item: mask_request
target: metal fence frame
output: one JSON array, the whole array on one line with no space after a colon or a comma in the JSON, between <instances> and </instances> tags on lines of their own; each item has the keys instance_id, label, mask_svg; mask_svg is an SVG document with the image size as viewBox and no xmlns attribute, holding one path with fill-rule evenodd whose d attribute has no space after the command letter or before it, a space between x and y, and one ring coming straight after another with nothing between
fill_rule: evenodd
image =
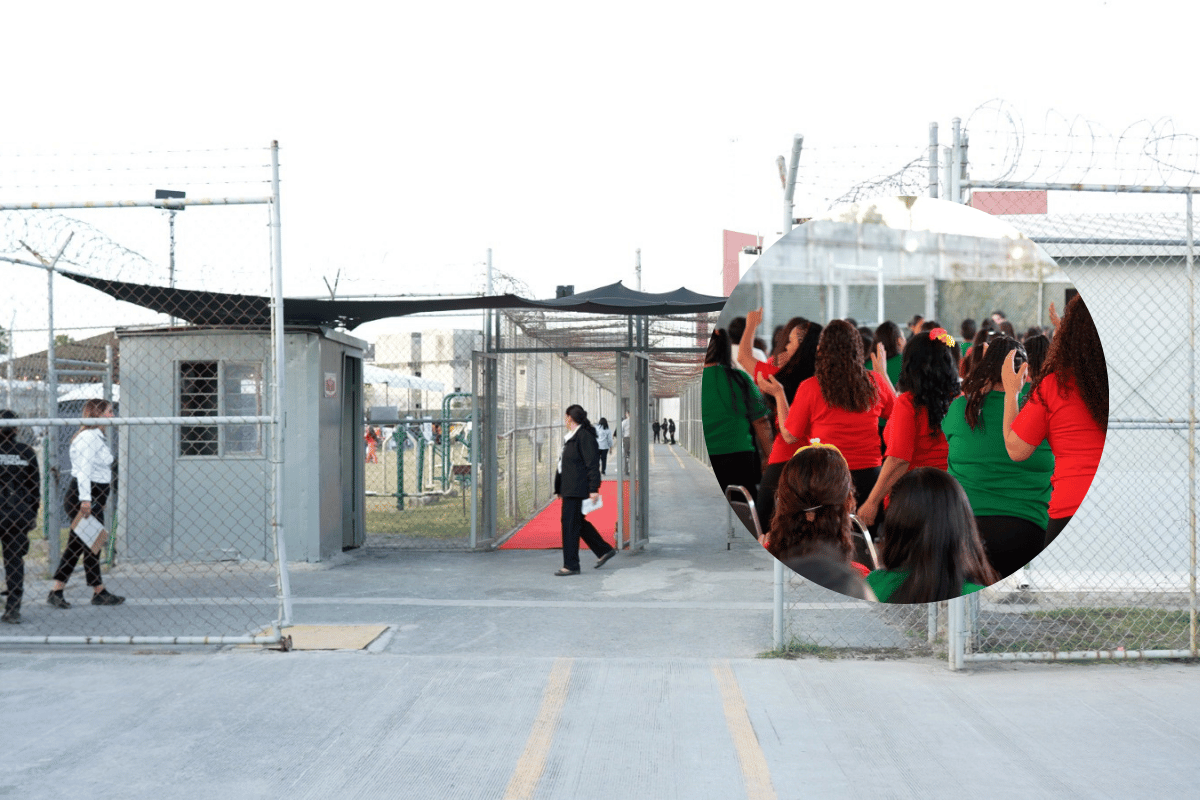
<instances>
[{"instance_id":1,"label":"metal fence frame","mask_svg":"<svg viewBox=\"0 0 1200 800\"><path fill-rule=\"evenodd\" d=\"M267 205L270 217L271 285L271 357L270 414L258 416L162 417L88 419L85 424L115 427L146 425L185 425L259 424L268 427L270 436L271 492L267 503L275 555L277 618L263 623L270 632L262 635L216 633L204 636L86 635L0 635L0 644L139 644L160 645L289 644L282 630L292 624L292 603L282 516L285 462L282 400L285 396L285 365L279 172L279 146L277 140L270 145L271 194L264 196L240 196L153 200L112 198L58 202L0 203L0 212L108 208L138 208L157 207L175 211L191 206ZM53 290L56 267L71 239L69 235L53 260L39 257L41 264L7 257L2 260L25 266L45 268L47 275L47 295L50 310L47 356L49 398L58 399L55 348ZM48 416L0 422L3 427L45 426L50 429L79 426L86 422L81 418L60 418L57 414L57 402L47 402ZM46 443L41 450L43 457L50 452ZM51 498L41 504L46 508ZM73 369L84 365L70 364Z\"/></svg>"}]
</instances>

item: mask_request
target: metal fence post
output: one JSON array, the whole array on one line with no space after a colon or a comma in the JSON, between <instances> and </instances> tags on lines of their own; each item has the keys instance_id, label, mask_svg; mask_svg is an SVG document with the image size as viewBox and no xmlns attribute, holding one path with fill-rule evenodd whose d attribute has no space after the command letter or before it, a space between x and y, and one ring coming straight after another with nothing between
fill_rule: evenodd
<instances>
[{"instance_id":1,"label":"metal fence post","mask_svg":"<svg viewBox=\"0 0 1200 800\"><path fill-rule=\"evenodd\" d=\"M1196 366L1194 256L1193 193L1189 191L1186 195L1187 272L1188 294L1189 362L1189 418L1188 422L1189 498L1189 548L1190 552L1189 577L1189 643L1192 656L1196 657L1198 653L1197 620L1197 535L1196 502L1196 450L1195 431L1196 427L1195 374Z\"/></svg>"}]
</instances>

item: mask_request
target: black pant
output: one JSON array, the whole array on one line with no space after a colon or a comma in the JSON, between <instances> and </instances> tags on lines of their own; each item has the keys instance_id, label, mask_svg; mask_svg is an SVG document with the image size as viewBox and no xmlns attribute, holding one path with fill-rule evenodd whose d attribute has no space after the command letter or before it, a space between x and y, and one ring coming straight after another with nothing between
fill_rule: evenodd
<instances>
[{"instance_id":1,"label":"black pant","mask_svg":"<svg viewBox=\"0 0 1200 800\"><path fill-rule=\"evenodd\" d=\"M1073 517L1073 515L1057 519L1051 517L1046 533L1045 542L1045 546L1049 546L1054 539L1060 534Z\"/></svg>"},{"instance_id":2,"label":"black pant","mask_svg":"<svg viewBox=\"0 0 1200 800\"><path fill-rule=\"evenodd\" d=\"M882 467L871 467L850 471L855 494L856 505L861 506L869 496L874 487ZM865 542L856 535L854 539L855 545L855 553L853 560L865 565L871 566L870 554ZM868 527L868 534L876 541L885 515L884 505L880 503L876 516L876 521Z\"/></svg>"},{"instance_id":3,"label":"black pant","mask_svg":"<svg viewBox=\"0 0 1200 800\"><path fill-rule=\"evenodd\" d=\"M69 579L78 560L82 555L87 585L94 587L103 585L99 558L72 530L56 571L53 577L55 581L66 583ZM104 523L104 506L108 498L110 484L92 483L91 513L99 522ZM73 521L80 510L77 482L72 478L64 500L64 509L69 520Z\"/></svg>"},{"instance_id":4,"label":"black pant","mask_svg":"<svg viewBox=\"0 0 1200 800\"><path fill-rule=\"evenodd\" d=\"M603 475L606 471L606 466L608 453L608 449L599 449L598 452L599 456L599 460L601 472Z\"/></svg>"},{"instance_id":5,"label":"black pant","mask_svg":"<svg viewBox=\"0 0 1200 800\"><path fill-rule=\"evenodd\" d=\"M5 572L7 596L6 611L19 610L23 594L24 568L24 556L28 553L29 547L28 533L24 530L16 530L4 527L0 532L0 545L3 551L3 560Z\"/></svg>"},{"instance_id":6,"label":"black pant","mask_svg":"<svg viewBox=\"0 0 1200 800\"><path fill-rule=\"evenodd\" d=\"M1001 578L1012 574L1030 562L1045 547L1046 531L1034 522L1018 517L996 515L975 517L977 528L991 564Z\"/></svg>"},{"instance_id":7,"label":"black pant","mask_svg":"<svg viewBox=\"0 0 1200 800\"><path fill-rule=\"evenodd\" d=\"M579 549L579 542L581 538L591 551L598 557L616 549L605 541L595 528L582 513L582 503L585 498L573 497L563 497L561 514L563 561L565 569L580 570Z\"/></svg>"},{"instance_id":8,"label":"black pant","mask_svg":"<svg viewBox=\"0 0 1200 800\"><path fill-rule=\"evenodd\" d=\"M757 506L758 485L761 479L761 462L755 450L709 456L711 467L717 479L723 494L729 485L739 485L747 489Z\"/></svg>"}]
</instances>

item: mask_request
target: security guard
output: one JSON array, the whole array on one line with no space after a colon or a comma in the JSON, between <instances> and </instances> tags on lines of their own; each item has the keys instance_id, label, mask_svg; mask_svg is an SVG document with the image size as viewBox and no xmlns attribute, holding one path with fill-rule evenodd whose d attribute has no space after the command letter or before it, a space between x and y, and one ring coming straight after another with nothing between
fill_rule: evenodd
<instances>
[{"instance_id":1,"label":"security guard","mask_svg":"<svg viewBox=\"0 0 1200 800\"><path fill-rule=\"evenodd\" d=\"M40 506L40 482L38 461L34 448L16 440L17 427L0 427L0 547L3 553L7 593L5 609L0 622L18 625L21 621L20 607L23 593L24 571L24 557L29 549L29 533L35 526ZM12 420L18 417L9 409L0 409L0 420Z\"/></svg>"}]
</instances>

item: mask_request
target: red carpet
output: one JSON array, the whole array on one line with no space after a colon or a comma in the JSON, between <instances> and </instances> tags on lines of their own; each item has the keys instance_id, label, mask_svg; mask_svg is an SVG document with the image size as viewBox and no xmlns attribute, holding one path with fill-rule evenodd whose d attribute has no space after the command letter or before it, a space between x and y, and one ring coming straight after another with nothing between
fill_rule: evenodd
<instances>
[{"instance_id":1,"label":"red carpet","mask_svg":"<svg viewBox=\"0 0 1200 800\"><path fill-rule=\"evenodd\" d=\"M556 498L551 504L536 516L500 547L500 549L562 549L561 500ZM618 482L605 480L599 490L604 502L602 508L589 514L587 518L609 544L615 544L615 535L617 515L617 492ZM626 512L628 512L628 483L624 482L626 487L625 496ZM581 549L586 550L586 545L581 542Z\"/></svg>"}]
</instances>

